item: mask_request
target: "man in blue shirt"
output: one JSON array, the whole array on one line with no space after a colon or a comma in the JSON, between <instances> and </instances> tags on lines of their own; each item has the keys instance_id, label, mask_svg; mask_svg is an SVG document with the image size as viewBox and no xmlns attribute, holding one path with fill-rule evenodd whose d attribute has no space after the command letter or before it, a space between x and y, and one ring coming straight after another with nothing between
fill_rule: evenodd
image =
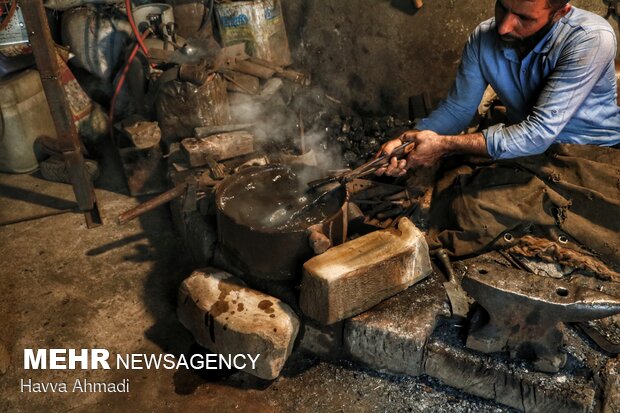
<instances>
[{"instance_id":1,"label":"man in blue shirt","mask_svg":"<svg viewBox=\"0 0 620 413\"><path fill-rule=\"evenodd\" d=\"M469 154L490 156L494 159L507 159L543 153L552 143L566 143L610 146L620 143L620 109L617 105L614 60L616 53L616 38L611 26L600 16L571 6L567 0L496 0L495 17L480 24L471 35L465 48L455 82L450 93L437 110L416 125L416 130L408 131L383 146L382 153L389 153L404 141L410 141L415 144L405 160L392 158L389 166L377 172L400 177L408 168L435 164L441 157L451 154ZM487 85L491 85L507 109L510 125L499 124L475 134L460 134L473 118Z\"/></svg>"}]
</instances>

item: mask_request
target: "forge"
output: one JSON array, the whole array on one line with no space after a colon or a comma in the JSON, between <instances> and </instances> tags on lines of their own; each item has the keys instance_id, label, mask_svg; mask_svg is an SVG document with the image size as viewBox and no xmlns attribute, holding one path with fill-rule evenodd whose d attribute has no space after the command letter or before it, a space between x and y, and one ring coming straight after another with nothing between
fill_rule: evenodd
<instances>
[{"instance_id":1,"label":"forge","mask_svg":"<svg viewBox=\"0 0 620 413\"><path fill-rule=\"evenodd\" d=\"M620 412L620 101L618 39L620 0L388 0L165 0L0 0L0 377L0 411L132 411L381 412Z\"/></svg>"}]
</instances>

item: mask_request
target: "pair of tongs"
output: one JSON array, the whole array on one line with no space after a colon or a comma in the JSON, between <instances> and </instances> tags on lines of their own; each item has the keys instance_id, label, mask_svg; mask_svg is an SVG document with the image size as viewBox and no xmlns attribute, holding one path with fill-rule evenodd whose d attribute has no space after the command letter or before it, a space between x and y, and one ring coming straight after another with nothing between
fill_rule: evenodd
<instances>
[{"instance_id":1,"label":"pair of tongs","mask_svg":"<svg viewBox=\"0 0 620 413\"><path fill-rule=\"evenodd\" d=\"M315 180L308 182L308 185L312 190L329 183L336 182L344 184L358 178L364 177L389 164L389 160L393 157L399 158L407 154L414 148L414 142L405 142L394 149L391 153L380 156L350 171L346 171L342 173L328 177Z\"/></svg>"}]
</instances>

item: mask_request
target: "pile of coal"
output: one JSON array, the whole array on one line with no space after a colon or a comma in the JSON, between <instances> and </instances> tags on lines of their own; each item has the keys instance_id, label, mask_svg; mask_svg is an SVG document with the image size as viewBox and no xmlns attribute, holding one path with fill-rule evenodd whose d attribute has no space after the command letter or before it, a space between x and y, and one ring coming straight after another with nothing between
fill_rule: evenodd
<instances>
[{"instance_id":1,"label":"pile of coal","mask_svg":"<svg viewBox=\"0 0 620 413\"><path fill-rule=\"evenodd\" d=\"M372 158L379 149L383 143L397 137L403 132L413 127L412 121L406 120L401 120L396 116L389 115L381 117L370 117L364 118L357 116L336 116L332 118L327 129L327 141L339 147L347 167L354 168L362 164Z\"/></svg>"}]
</instances>

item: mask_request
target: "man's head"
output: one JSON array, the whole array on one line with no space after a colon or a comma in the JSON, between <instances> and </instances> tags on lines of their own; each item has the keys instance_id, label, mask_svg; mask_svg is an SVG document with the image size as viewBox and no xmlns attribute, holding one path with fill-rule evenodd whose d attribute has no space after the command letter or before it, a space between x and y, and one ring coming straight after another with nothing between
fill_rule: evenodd
<instances>
[{"instance_id":1,"label":"man's head","mask_svg":"<svg viewBox=\"0 0 620 413\"><path fill-rule=\"evenodd\" d=\"M517 48L531 48L544 36L555 22L568 13L571 7L568 3L569 0L497 0L495 9L496 29L499 36L506 45Z\"/></svg>"}]
</instances>

